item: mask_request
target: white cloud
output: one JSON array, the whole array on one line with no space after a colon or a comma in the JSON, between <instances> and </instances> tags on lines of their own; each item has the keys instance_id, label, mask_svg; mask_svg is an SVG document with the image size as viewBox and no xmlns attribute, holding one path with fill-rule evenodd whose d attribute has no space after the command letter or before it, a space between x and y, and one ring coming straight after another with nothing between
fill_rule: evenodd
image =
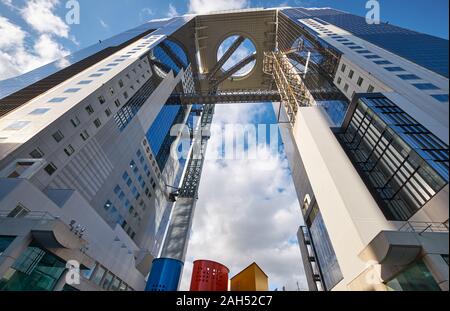
<instances>
[{"instance_id":1,"label":"white cloud","mask_svg":"<svg viewBox=\"0 0 450 311\"><path fill-rule=\"evenodd\" d=\"M203 172L198 201L182 282L181 289L189 290L193 261L200 259L206 259L218 261L229 267L233 276L253 262L257 262L269 276L272 289L287 286L287 290L297 290L297 281L302 289L306 289L304 273L302 268L300 251L295 239L298 228L302 222L300 210L287 162L284 158L273 158L269 160L233 160L221 161L207 160ZM252 105L229 105L217 107L214 123L222 125L230 123L248 123L258 115L269 113L267 106L256 104ZM207 154L216 153L221 144L219 137L212 135ZM267 167L274 167L270 171Z\"/></svg>"},{"instance_id":2,"label":"white cloud","mask_svg":"<svg viewBox=\"0 0 450 311\"><path fill-rule=\"evenodd\" d=\"M108 29L109 27L109 26L103 19L99 19L100 24L103 28Z\"/></svg>"},{"instance_id":3,"label":"white cloud","mask_svg":"<svg viewBox=\"0 0 450 311\"><path fill-rule=\"evenodd\" d=\"M208 0L190 0L189 5L189 13L204 14L210 12L216 11L236 9L240 9L245 8L249 6L249 0L212 0L214 1Z\"/></svg>"},{"instance_id":4,"label":"white cloud","mask_svg":"<svg viewBox=\"0 0 450 311\"><path fill-rule=\"evenodd\" d=\"M155 13L152 9L151 9L147 7L145 8L144 8L140 11L139 16L141 21L142 21L156 14Z\"/></svg>"},{"instance_id":5,"label":"white cloud","mask_svg":"<svg viewBox=\"0 0 450 311\"><path fill-rule=\"evenodd\" d=\"M0 16L0 80L7 79L32 70L46 64L61 58L70 52L54 40L50 34L42 34L35 39L32 45L25 43L30 41L30 35L19 26L13 23L7 18ZM65 64L60 62L60 66Z\"/></svg>"},{"instance_id":6,"label":"white cloud","mask_svg":"<svg viewBox=\"0 0 450 311\"><path fill-rule=\"evenodd\" d=\"M20 11L23 18L31 27L40 33L46 33L53 34L60 37L69 38L69 27L59 16L55 15L53 11L59 3L59 0L29 0L26 5Z\"/></svg>"},{"instance_id":7,"label":"white cloud","mask_svg":"<svg viewBox=\"0 0 450 311\"><path fill-rule=\"evenodd\" d=\"M175 17L180 15L177 10L175 6L171 3L169 4L169 8L167 16L170 17Z\"/></svg>"}]
</instances>

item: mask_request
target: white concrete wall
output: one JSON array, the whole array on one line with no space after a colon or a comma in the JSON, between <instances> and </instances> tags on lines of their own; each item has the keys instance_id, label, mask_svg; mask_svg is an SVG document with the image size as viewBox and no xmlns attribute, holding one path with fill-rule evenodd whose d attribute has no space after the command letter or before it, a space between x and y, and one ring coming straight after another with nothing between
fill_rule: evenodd
<instances>
[{"instance_id":1,"label":"white concrete wall","mask_svg":"<svg viewBox=\"0 0 450 311\"><path fill-rule=\"evenodd\" d=\"M359 259L358 255L380 231L396 229L395 224L387 221L371 194L330 129L330 124L321 108L317 107L300 108L293 131L294 138L303 161L332 243L344 276L344 280L334 290L347 290L347 284L365 270L367 264Z\"/></svg>"}]
</instances>

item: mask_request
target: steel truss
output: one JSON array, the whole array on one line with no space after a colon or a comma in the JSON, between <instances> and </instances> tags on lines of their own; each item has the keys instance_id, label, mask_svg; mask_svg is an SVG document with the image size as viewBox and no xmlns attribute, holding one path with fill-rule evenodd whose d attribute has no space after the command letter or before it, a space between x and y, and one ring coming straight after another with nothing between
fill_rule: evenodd
<instances>
[{"instance_id":1,"label":"steel truss","mask_svg":"<svg viewBox=\"0 0 450 311\"><path fill-rule=\"evenodd\" d=\"M295 123L295 119L299 107L304 107L311 106L311 101L308 95L307 89L304 83L298 73L290 62L285 53L279 52L269 52L265 54L263 68L264 73L272 76L278 89L281 101L285 107L289 120L292 125Z\"/></svg>"},{"instance_id":2,"label":"steel truss","mask_svg":"<svg viewBox=\"0 0 450 311\"><path fill-rule=\"evenodd\" d=\"M210 104L223 103L243 103L266 102L279 102L281 98L278 91L272 90L237 90L233 91L219 91L215 93L178 94L172 94L167 103L165 104L172 105Z\"/></svg>"}]
</instances>

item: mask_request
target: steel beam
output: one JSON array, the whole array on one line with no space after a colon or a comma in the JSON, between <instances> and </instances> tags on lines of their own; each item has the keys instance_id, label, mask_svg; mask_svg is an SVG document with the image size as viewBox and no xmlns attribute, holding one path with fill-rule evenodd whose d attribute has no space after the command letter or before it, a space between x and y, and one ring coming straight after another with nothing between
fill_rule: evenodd
<instances>
[{"instance_id":1,"label":"steel beam","mask_svg":"<svg viewBox=\"0 0 450 311\"><path fill-rule=\"evenodd\" d=\"M250 55L235 65L218 78L212 81L211 80L210 89L217 89L220 84L227 79L247 65L256 59L257 56L255 52L254 54Z\"/></svg>"},{"instance_id":2,"label":"steel beam","mask_svg":"<svg viewBox=\"0 0 450 311\"><path fill-rule=\"evenodd\" d=\"M180 105L203 104L213 104L236 103L249 103L272 102L279 102L281 98L278 91L264 90L237 90L235 91L229 91L217 92L214 94L205 93L189 94L172 94L166 104L169 105Z\"/></svg>"},{"instance_id":3,"label":"steel beam","mask_svg":"<svg viewBox=\"0 0 450 311\"><path fill-rule=\"evenodd\" d=\"M186 65L184 63L170 48L165 42L161 42L160 45L160 46L165 53L170 57L179 68L185 68Z\"/></svg>"},{"instance_id":4,"label":"steel beam","mask_svg":"<svg viewBox=\"0 0 450 311\"><path fill-rule=\"evenodd\" d=\"M211 81L217 73L223 66L244 41L245 41L245 37L241 36L239 36L233 43L216 64L211 70L208 77L208 80Z\"/></svg>"}]
</instances>

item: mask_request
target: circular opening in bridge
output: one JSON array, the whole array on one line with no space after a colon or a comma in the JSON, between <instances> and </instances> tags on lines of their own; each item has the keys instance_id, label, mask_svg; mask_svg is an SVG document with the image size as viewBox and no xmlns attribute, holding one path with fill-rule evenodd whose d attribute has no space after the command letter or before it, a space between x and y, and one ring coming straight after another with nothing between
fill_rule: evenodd
<instances>
[{"instance_id":1,"label":"circular opening in bridge","mask_svg":"<svg viewBox=\"0 0 450 311\"><path fill-rule=\"evenodd\" d=\"M237 71L230 76L230 79L238 78L242 78L248 75L254 68L256 64L256 59L252 59L252 55L256 55L256 48L253 42L249 39L243 36L233 35L226 38L221 44L218 49L217 54L217 60L219 61L225 54L228 50L235 48L237 44L238 46L221 68L222 72L226 72L242 62L245 61L245 65Z\"/></svg>"}]
</instances>

